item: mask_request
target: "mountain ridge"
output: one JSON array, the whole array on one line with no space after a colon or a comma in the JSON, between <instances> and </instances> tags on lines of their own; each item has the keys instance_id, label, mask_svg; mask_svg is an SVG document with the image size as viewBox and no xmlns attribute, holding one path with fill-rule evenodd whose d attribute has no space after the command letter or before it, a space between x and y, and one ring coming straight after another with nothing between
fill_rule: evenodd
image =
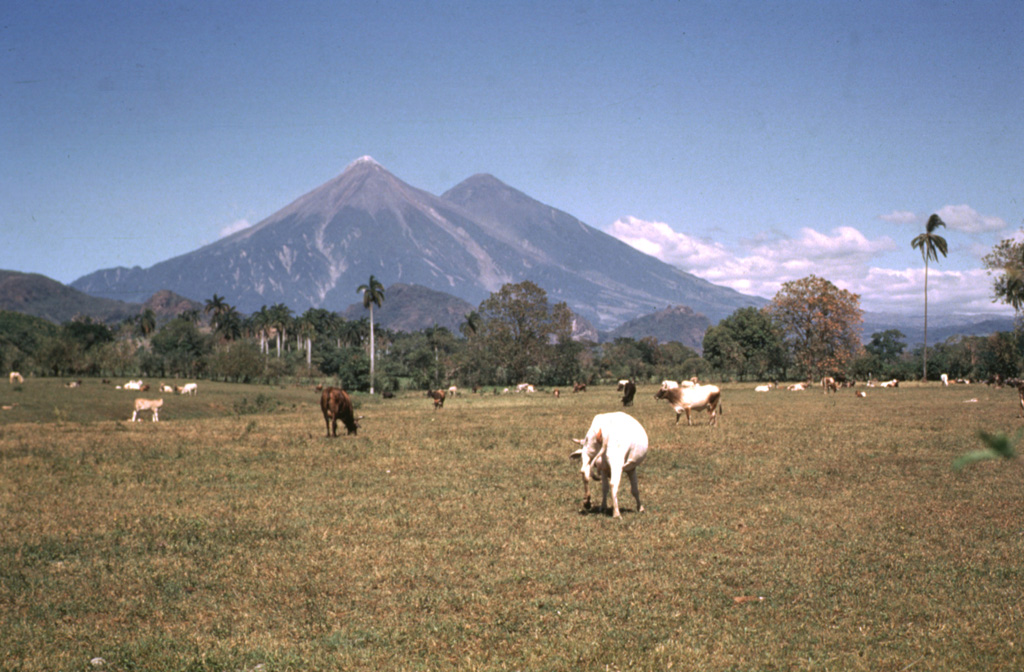
<instances>
[{"instance_id":1,"label":"mountain ridge","mask_svg":"<svg viewBox=\"0 0 1024 672\"><path fill-rule=\"evenodd\" d=\"M192 251L145 268L105 268L72 281L71 287L95 296L140 302L162 288L191 297L218 294L245 313L265 304L284 303L300 312L311 306L343 312L350 303L350 292L372 274L386 284L413 284L450 294L475 305L506 283L530 280L547 290L550 302L565 301L573 311L604 330L669 304L685 304L717 320L740 307L764 305L767 301L710 283L649 256L559 210L535 200L486 173L476 174L437 197L402 181L371 158L361 156L337 176L306 193L253 226Z\"/></svg>"}]
</instances>

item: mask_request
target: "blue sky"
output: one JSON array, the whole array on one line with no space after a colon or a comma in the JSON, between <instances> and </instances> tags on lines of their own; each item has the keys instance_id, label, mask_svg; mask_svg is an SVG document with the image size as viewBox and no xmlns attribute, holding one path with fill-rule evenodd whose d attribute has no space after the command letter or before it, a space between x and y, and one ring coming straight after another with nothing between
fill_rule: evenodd
<instances>
[{"instance_id":1,"label":"blue sky","mask_svg":"<svg viewBox=\"0 0 1024 672\"><path fill-rule=\"evenodd\" d=\"M398 178L437 195L480 171L703 278L770 299L784 282L815 274L860 295L864 309L918 314L923 308L924 262L910 244L932 212L943 217L950 255L930 267L929 311L1011 313L991 300L991 281L979 260L1001 239L1016 235L1024 223L1024 2L421 2L59 2L7 1L0 25L0 268L44 274L66 283L102 267L151 265L214 241L228 231L255 223L338 174L358 156L371 155Z\"/></svg>"}]
</instances>

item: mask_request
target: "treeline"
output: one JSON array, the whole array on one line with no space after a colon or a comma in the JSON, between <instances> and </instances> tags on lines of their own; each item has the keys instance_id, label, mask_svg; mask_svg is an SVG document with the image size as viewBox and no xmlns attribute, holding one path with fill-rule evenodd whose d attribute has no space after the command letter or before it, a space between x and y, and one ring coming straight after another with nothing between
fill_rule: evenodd
<instances>
[{"instance_id":1,"label":"treeline","mask_svg":"<svg viewBox=\"0 0 1024 672\"><path fill-rule=\"evenodd\" d=\"M465 318L457 333L437 326L410 333L389 331L376 326L375 390L424 389L446 386L508 386L523 382L552 387L630 378L642 383L692 378L745 381L814 379L835 373L856 379L920 378L923 348L908 350L903 333L893 330L873 334L867 346L861 346L859 335L860 310L857 299L817 277L786 284L767 309L742 308L705 333L702 355L677 342L622 338L602 344L572 340L572 314L564 303L549 304L544 290L529 281L502 287ZM26 375L211 379L244 382L331 378L350 390L370 390L370 319L348 320L325 309L310 309L299 315L280 303L244 317L214 294L204 311L188 310L159 326L151 310L113 326L83 318L60 325L19 313L0 311L0 367ZM1004 332L984 337L955 338L928 348L929 374L947 373L952 378L985 379L997 374L1005 378L1018 376L1022 343L1018 335Z\"/></svg>"}]
</instances>

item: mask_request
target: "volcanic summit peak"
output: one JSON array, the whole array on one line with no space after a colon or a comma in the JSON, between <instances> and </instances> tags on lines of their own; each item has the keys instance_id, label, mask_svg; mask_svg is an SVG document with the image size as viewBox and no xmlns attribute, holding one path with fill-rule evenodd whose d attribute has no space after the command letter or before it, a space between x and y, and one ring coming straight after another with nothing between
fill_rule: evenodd
<instances>
[{"instance_id":1,"label":"volcanic summit peak","mask_svg":"<svg viewBox=\"0 0 1024 672\"><path fill-rule=\"evenodd\" d=\"M382 167L372 156L365 155L358 158L352 162L347 166L345 170L355 167L359 165L366 164L371 166Z\"/></svg>"}]
</instances>

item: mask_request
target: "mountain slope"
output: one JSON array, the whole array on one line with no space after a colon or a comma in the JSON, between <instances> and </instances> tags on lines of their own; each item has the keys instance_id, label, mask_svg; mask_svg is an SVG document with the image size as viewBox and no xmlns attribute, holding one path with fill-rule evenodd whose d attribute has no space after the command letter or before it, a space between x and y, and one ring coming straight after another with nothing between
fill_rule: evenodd
<instances>
[{"instance_id":1,"label":"mountain slope","mask_svg":"<svg viewBox=\"0 0 1024 672\"><path fill-rule=\"evenodd\" d=\"M40 274L0 270L0 310L7 310L43 318L59 325L80 315L87 315L100 322L116 322L139 314L141 306L110 299L91 296Z\"/></svg>"},{"instance_id":2,"label":"mountain slope","mask_svg":"<svg viewBox=\"0 0 1024 672\"><path fill-rule=\"evenodd\" d=\"M164 288L199 301L216 293L245 313L280 301L299 313L312 306L341 312L350 305L352 292L372 274L385 284L400 283L450 293L475 306L504 283L530 280L547 290L550 302L565 301L574 311L602 328L611 328L628 319L673 304L686 304L716 320L743 306L764 304L763 298L745 296L694 277L646 255L560 211L540 203L487 175L475 176L438 197L404 183L367 156L350 164L345 171L252 227L187 254L157 264L148 269L106 269L79 278L71 286L92 295L140 301Z\"/></svg>"},{"instance_id":3,"label":"mountain slope","mask_svg":"<svg viewBox=\"0 0 1024 672\"><path fill-rule=\"evenodd\" d=\"M638 340L648 337L653 337L662 343L674 341L681 343L701 354L704 335L711 324L706 316L695 312L687 306L670 306L660 311L633 319L614 329L608 336L609 341L623 336Z\"/></svg>"},{"instance_id":4,"label":"mountain slope","mask_svg":"<svg viewBox=\"0 0 1024 672\"><path fill-rule=\"evenodd\" d=\"M741 307L765 305L768 301L713 284L653 258L563 212L539 202L484 173L467 179L441 196L470 212L490 235L518 248L533 267L530 279L546 289L551 301L566 301L575 311L597 321L601 327L614 326L639 315L659 310L667 304L685 304L717 321Z\"/></svg>"}]
</instances>

